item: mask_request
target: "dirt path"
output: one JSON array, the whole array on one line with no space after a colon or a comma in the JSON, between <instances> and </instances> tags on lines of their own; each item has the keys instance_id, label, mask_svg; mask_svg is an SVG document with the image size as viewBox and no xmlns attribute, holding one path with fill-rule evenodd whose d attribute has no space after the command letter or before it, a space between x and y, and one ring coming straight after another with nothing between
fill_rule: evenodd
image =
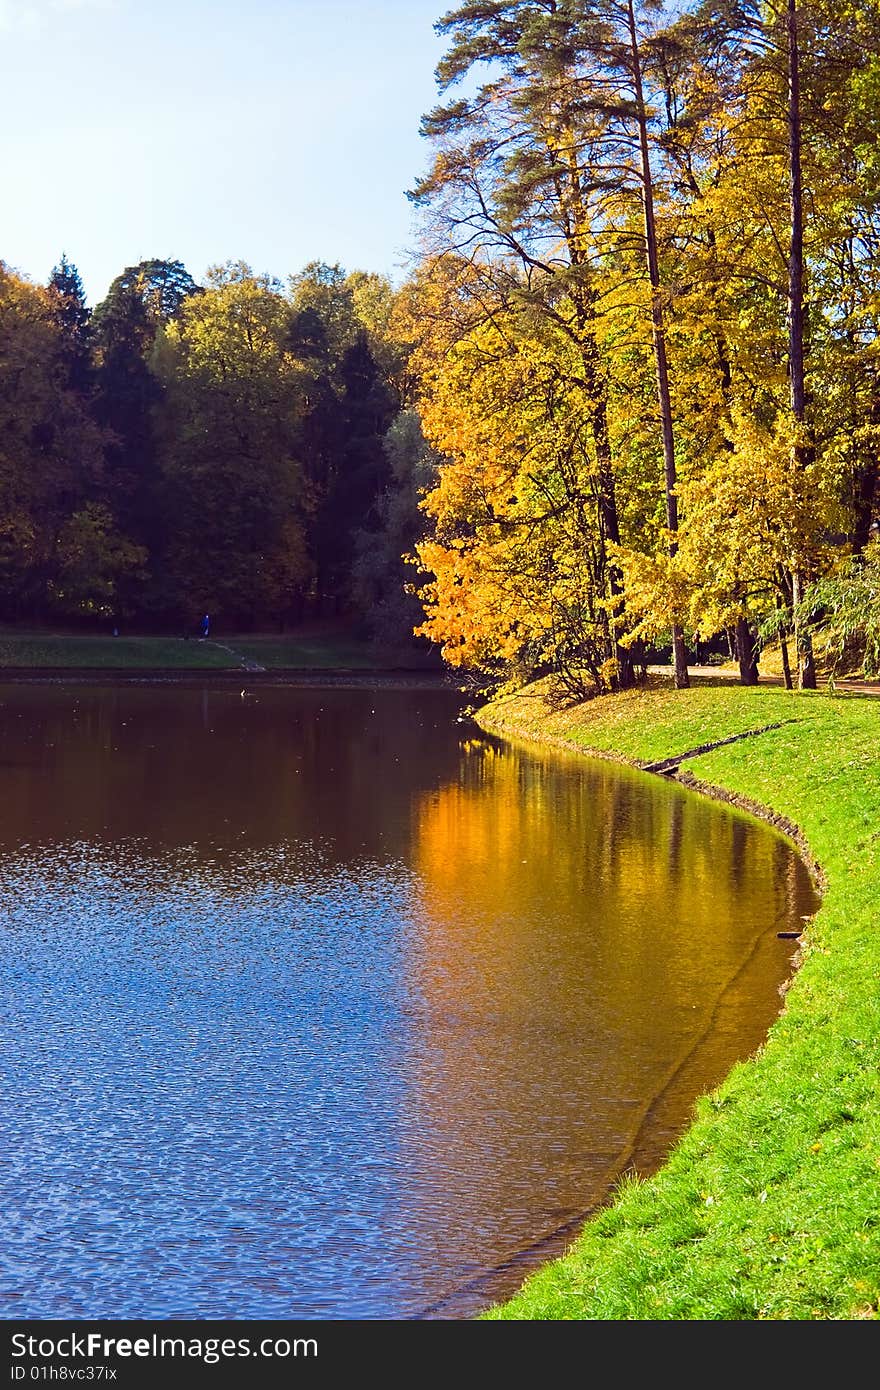
<instances>
[{"instance_id":1,"label":"dirt path","mask_svg":"<svg viewBox=\"0 0 880 1390\"><path fill-rule=\"evenodd\" d=\"M678 775L680 762L700 756L719 748L798 721L791 719L773 723L728 736L722 739L702 744L679 754L658 761L643 765L643 771L660 773L667 775Z\"/></svg>"},{"instance_id":2,"label":"dirt path","mask_svg":"<svg viewBox=\"0 0 880 1390\"><path fill-rule=\"evenodd\" d=\"M250 659L226 645L210 639L203 639L206 645L212 646L226 653L231 656L240 663L241 669L250 672L264 672L266 668Z\"/></svg>"},{"instance_id":3,"label":"dirt path","mask_svg":"<svg viewBox=\"0 0 880 1390\"><path fill-rule=\"evenodd\" d=\"M880 695L880 680L873 680L854 678L841 678L833 681L832 689L836 694ZM738 675L734 670L704 665L692 665L688 667L690 677L725 684L740 684ZM781 675L760 674L758 686L784 686L784 680ZM649 671L653 675L667 676L672 680L672 668L665 666L650 666ZM827 680L819 678L819 690L828 690L829 684Z\"/></svg>"}]
</instances>

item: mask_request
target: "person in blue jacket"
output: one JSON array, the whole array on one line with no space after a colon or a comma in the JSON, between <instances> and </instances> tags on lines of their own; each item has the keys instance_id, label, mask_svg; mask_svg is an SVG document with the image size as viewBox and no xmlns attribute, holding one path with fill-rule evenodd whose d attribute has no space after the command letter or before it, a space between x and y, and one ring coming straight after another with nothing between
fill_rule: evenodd
<instances>
[{"instance_id":1,"label":"person in blue jacket","mask_svg":"<svg viewBox=\"0 0 880 1390\"><path fill-rule=\"evenodd\" d=\"M208 614L205 614L202 620L201 627L201 631L202 639L207 639L209 635L210 623L210 619Z\"/></svg>"}]
</instances>

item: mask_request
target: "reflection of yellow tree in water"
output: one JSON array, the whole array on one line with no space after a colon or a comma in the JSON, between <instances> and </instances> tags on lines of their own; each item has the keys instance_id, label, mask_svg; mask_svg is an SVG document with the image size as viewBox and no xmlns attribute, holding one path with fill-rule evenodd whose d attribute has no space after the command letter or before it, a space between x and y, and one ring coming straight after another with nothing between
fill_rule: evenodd
<instances>
[{"instance_id":1,"label":"reflection of yellow tree in water","mask_svg":"<svg viewBox=\"0 0 880 1390\"><path fill-rule=\"evenodd\" d=\"M425 886L423 914L408 959L414 985L431 1017L430 1047L413 1060L414 1100L419 1117L418 1160L435 1165L438 1190L450 1183L450 1153L465 1167L455 1200L462 1224L448 1236L461 1245L463 1265L477 1229L493 1243L487 1259L500 1261L525 1240L552 1229L598 1200L647 1115L660 1129L656 1143L636 1151L647 1167L685 1121L693 1095L720 1080L734 1061L755 1049L780 1006L778 986L789 970L790 950L775 935L812 906L806 874L787 844L761 826L672 786L613 765L531 755L478 739L464 748L460 781L422 799L417 808L414 860ZM500 1231L489 1234L486 1205L499 1220Z\"/></svg>"}]
</instances>

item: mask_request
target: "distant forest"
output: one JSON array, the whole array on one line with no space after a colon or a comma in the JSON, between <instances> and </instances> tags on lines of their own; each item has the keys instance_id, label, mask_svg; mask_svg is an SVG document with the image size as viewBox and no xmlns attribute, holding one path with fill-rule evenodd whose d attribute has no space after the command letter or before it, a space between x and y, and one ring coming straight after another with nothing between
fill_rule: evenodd
<instances>
[{"instance_id":1,"label":"distant forest","mask_svg":"<svg viewBox=\"0 0 880 1390\"><path fill-rule=\"evenodd\" d=\"M272 627L344 613L362 617L371 636L386 642L409 641L422 610L407 592L404 561L419 531L418 492L429 480L431 455L414 415L406 347L391 336L394 290L382 277L313 263L283 285L239 262L214 268L200 286L178 261L149 260L123 270L94 311L87 306L78 269L63 256L45 288L0 265L0 615L7 620L84 619L190 632L205 611L228 628Z\"/></svg>"},{"instance_id":2,"label":"distant forest","mask_svg":"<svg viewBox=\"0 0 880 1390\"><path fill-rule=\"evenodd\" d=\"M63 259L45 289L5 270L0 278L0 616L122 615L142 623L188 623L207 610L240 627L333 613L359 614L377 636L408 639L415 626L453 664L503 684L549 673L571 697L632 685L652 644L669 649L681 687L697 641L735 649L744 683L755 683L761 643L777 642L787 683L815 686L817 640L829 666L880 668L880 7L877 0L713 0L665 11L646 0L595 1L466 0L436 23L448 46L437 73L440 102L422 121L433 158L410 195L422 216L421 260L399 288L377 276L314 263L281 285L237 263L217 268L198 286L178 262L148 261L124 271L90 314L75 269Z\"/></svg>"}]
</instances>

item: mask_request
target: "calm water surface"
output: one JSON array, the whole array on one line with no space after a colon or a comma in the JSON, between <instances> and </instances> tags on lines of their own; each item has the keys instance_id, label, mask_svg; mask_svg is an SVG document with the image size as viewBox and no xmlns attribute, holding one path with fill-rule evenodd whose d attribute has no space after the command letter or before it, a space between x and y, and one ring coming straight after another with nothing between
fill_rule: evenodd
<instances>
[{"instance_id":1,"label":"calm water surface","mask_svg":"<svg viewBox=\"0 0 880 1390\"><path fill-rule=\"evenodd\" d=\"M7 1318L393 1318L466 1316L517 1286L532 1266L560 1250L623 1164L655 1168L686 1121L693 1099L757 1046L780 1006L779 986L790 970L792 943L776 937L816 907L804 867L784 842L754 821L620 767L501 747L458 720L456 698L445 691L238 688L8 686L0 688L0 928L3 955L0 1288Z\"/></svg>"}]
</instances>

